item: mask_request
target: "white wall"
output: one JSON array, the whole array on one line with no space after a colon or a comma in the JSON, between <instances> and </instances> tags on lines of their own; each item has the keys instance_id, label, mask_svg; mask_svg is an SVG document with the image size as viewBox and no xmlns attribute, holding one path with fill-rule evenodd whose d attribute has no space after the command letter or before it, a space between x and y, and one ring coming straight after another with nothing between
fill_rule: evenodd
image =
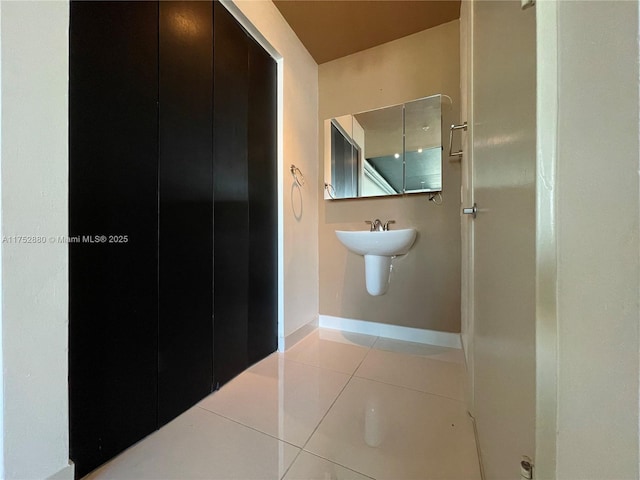
<instances>
[{"instance_id":1,"label":"white wall","mask_svg":"<svg viewBox=\"0 0 640 480\"><path fill-rule=\"evenodd\" d=\"M638 2L558 2L538 3L538 176L540 180L538 191L537 409L536 467L539 479L638 479L638 357L639 337L638 332L640 275L639 186Z\"/></svg>"},{"instance_id":2,"label":"white wall","mask_svg":"<svg viewBox=\"0 0 640 480\"><path fill-rule=\"evenodd\" d=\"M68 188L67 111L68 43L69 8L67 2L3 2L1 20L2 75L2 150L2 238L17 235L49 236L67 235L67 192ZM68 258L66 245L48 242L43 244L2 243L2 321L3 401L4 473L6 478L39 479L59 473L60 478L72 478L72 469L68 467L67 337Z\"/></svg>"},{"instance_id":3,"label":"white wall","mask_svg":"<svg viewBox=\"0 0 640 480\"><path fill-rule=\"evenodd\" d=\"M639 135L638 3L622 1L557 2L558 105L556 202L557 226L557 396L556 479L637 479L639 475L638 411L639 405L640 232Z\"/></svg>"},{"instance_id":4,"label":"white wall","mask_svg":"<svg viewBox=\"0 0 640 480\"><path fill-rule=\"evenodd\" d=\"M310 322L317 323L318 311L318 198L316 187L318 182L318 66L271 1L257 0L236 0L233 5L238 9L230 8L232 12L239 10L260 34L282 57L283 79L283 131L281 179L283 183L284 273L284 323L281 337L290 335ZM301 188L297 188L288 168L294 163L303 173L306 184Z\"/></svg>"}]
</instances>

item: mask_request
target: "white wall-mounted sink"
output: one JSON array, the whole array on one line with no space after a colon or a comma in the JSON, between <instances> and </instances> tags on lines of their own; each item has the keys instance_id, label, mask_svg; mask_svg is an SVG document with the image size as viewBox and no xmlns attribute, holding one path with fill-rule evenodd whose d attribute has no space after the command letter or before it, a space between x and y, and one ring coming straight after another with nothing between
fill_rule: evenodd
<instances>
[{"instance_id":1,"label":"white wall-mounted sink","mask_svg":"<svg viewBox=\"0 0 640 480\"><path fill-rule=\"evenodd\" d=\"M365 271L366 285L368 293L374 296L382 295L387 291L390 278L391 261L394 256L406 254L414 243L417 233L414 228L396 230L380 231L336 231L336 235L343 245L353 252L365 256Z\"/></svg>"},{"instance_id":2,"label":"white wall-mounted sink","mask_svg":"<svg viewBox=\"0 0 640 480\"><path fill-rule=\"evenodd\" d=\"M406 254L414 243L417 231L410 227L409 229L392 230L384 231L336 231L337 238L351 251L357 254L362 255L394 256Z\"/></svg>"}]
</instances>

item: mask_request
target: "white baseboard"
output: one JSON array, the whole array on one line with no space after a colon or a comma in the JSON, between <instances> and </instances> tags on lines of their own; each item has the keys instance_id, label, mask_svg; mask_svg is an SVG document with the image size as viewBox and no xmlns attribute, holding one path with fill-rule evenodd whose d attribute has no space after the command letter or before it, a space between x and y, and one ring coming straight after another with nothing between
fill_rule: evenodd
<instances>
[{"instance_id":1,"label":"white baseboard","mask_svg":"<svg viewBox=\"0 0 640 480\"><path fill-rule=\"evenodd\" d=\"M278 351L283 352L287 350L318 328L318 319L313 319L308 323L302 326L290 334L283 338L279 338L279 346Z\"/></svg>"},{"instance_id":2,"label":"white baseboard","mask_svg":"<svg viewBox=\"0 0 640 480\"><path fill-rule=\"evenodd\" d=\"M74 480L74 474L75 466L73 462L69 461L69 464L65 467L53 475L47 478L47 480Z\"/></svg>"},{"instance_id":3,"label":"white baseboard","mask_svg":"<svg viewBox=\"0 0 640 480\"><path fill-rule=\"evenodd\" d=\"M319 315L319 327L377 336L412 342L427 344L460 349L461 345L460 334L408 327L338 317L326 315Z\"/></svg>"}]
</instances>

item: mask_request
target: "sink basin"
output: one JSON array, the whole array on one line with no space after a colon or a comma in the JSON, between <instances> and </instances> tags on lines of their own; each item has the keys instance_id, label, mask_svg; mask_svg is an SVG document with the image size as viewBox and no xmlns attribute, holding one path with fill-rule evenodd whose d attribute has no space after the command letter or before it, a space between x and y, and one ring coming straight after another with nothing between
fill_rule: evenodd
<instances>
[{"instance_id":1,"label":"sink basin","mask_svg":"<svg viewBox=\"0 0 640 480\"><path fill-rule=\"evenodd\" d=\"M406 254L415 241L416 235L416 230L412 228L406 229L383 231L336 231L337 238L351 251L357 254L362 255L393 256Z\"/></svg>"},{"instance_id":2,"label":"sink basin","mask_svg":"<svg viewBox=\"0 0 640 480\"><path fill-rule=\"evenodd\" d=\"M356 254L363 255L365 259L365 273L366 287L369 294L373 296L383 295L387 291L389 283L392 258L398 255L406 254L414 243L417 233L414 228L385 231L336 231L336 235L343 245Z\"/></svg>"}]
</instances>

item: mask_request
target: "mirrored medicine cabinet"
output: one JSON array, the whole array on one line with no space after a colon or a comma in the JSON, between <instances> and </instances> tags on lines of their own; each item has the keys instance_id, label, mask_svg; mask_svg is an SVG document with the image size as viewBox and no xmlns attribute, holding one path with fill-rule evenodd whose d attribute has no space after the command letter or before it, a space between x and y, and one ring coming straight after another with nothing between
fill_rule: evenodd
<instances>
[{"instance_id":1,"label":"mirrored medicine cabinet","mask_svg":"<svg viewBox=\"0 0 640 480\"><path fill-rule=\"evenodd\" d=\"M438 192L442 191L442 160L441 95L439 94L400 104L325 120L324 157L325 199L342 199L406 194L411 193Z\"/></svg>"}]
</instances>

